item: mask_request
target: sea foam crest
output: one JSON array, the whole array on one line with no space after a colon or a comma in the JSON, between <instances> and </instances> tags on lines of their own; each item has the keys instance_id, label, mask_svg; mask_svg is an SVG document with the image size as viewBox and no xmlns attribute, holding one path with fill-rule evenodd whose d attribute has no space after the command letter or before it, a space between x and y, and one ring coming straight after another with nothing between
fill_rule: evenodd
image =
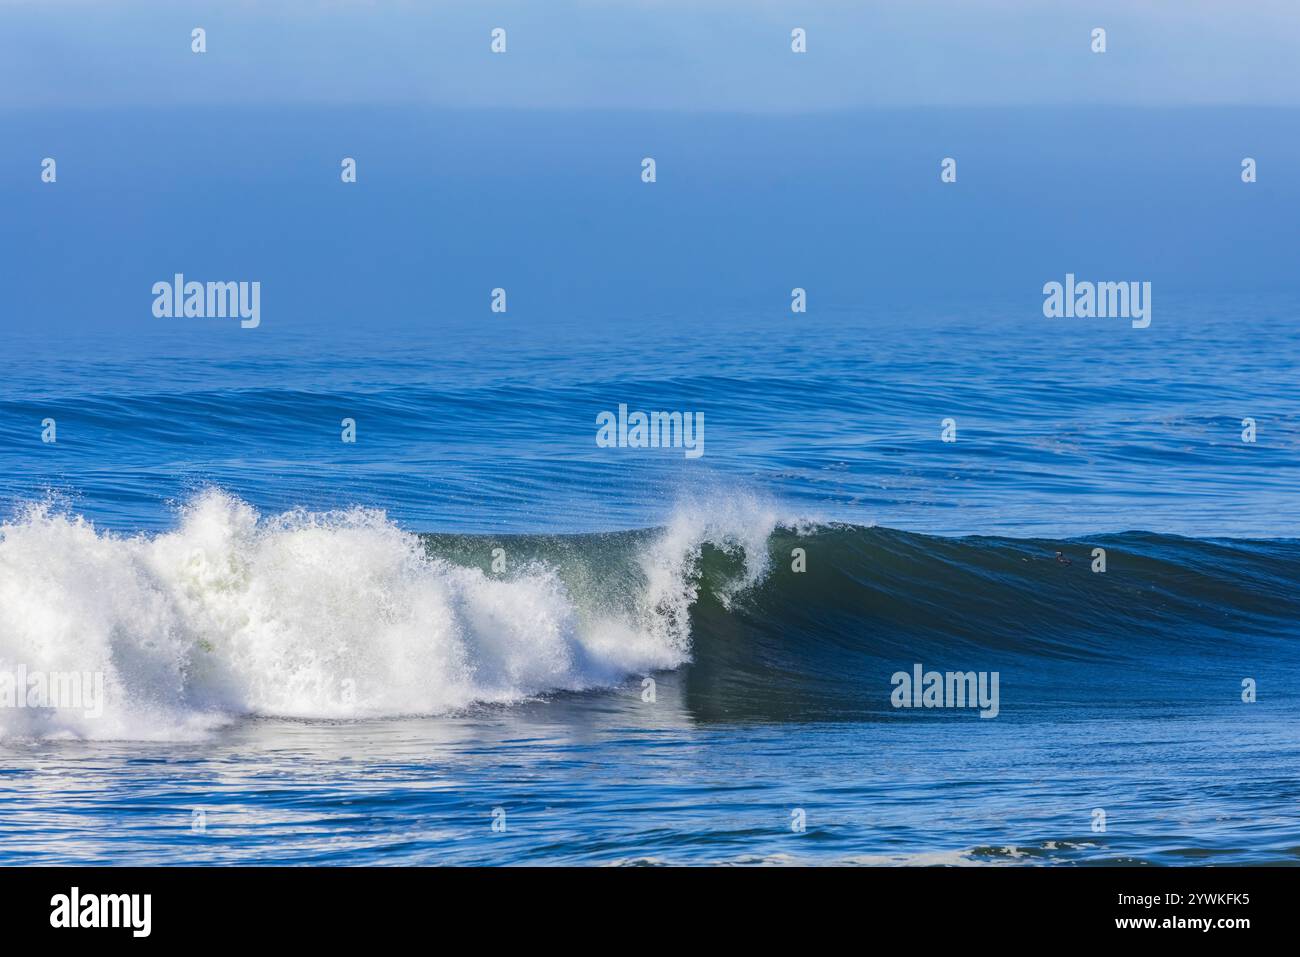
<instances>
[{"instance_id":1,"label":"sea foam crest","mask_svg":"<svg viewBox=\"0 0 1300 957\"><path fill-rule=\"evenodd\" d=\"M534 562L503 578L428 555L421 540L373 510L260 516L249 504L213 489L187 504L174 532L126 537L97 529L89 521L43 506L30 507L0 528L0 672L95 672L103 675L103 714L68 708L0 707L0 737L179 738L198 736L240 715L330 718L443 713L480 702L512 702L547 692L615 685L635 674L675 667L690 659L689 609L696 596L696 565L705 542L745 554L741 588L762 576L773 517L746 503L729 509L682 510L641 548L642 590L628 604L634 614L582 608L554 569Z\"/></svg>"}]
</instances>

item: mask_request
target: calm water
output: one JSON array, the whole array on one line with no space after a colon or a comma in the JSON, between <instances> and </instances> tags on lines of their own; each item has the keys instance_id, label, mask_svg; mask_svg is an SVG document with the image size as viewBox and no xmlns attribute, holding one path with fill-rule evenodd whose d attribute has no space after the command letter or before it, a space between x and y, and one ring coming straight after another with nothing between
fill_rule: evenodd
<instances>
[{"instance_id":1,"label":"calm water","mask_svg":"<svg viewBox=\"0 0 1300 957\"><path fill-rule=\"evenodd\" d=\"M695 862L1293 863L1300 860L1300 411L1300 304L1293 297L1157 298L1151 328L1133 331L1124 320L1044 320L1035 289L1006 305L818 309L791 317L782 303L724 315L683 313L572 320L451 319L380 337L359 329L317 336L191 320L160 320L156 332L75 339L15 334L0 364L0 670L102 672L104 710L0 709L0 862L532 863ZM619 407L705 413L705 455L596 447L595 415ZM914 666L1000 674L999 710L892 708L892 675ZM356 420L356 444L340 442L341 419ZM957 442L940 441L942 419L956 420ZM40 441L44 418L56 420L57 443ZM1243 418L1257 421L1258 441L1242 442ZM1106 550L1105 574L1090 570L1096 547ZM1256 681L1258 701L1241 701L1245 678Z\"/></svg>"}]
</instances>

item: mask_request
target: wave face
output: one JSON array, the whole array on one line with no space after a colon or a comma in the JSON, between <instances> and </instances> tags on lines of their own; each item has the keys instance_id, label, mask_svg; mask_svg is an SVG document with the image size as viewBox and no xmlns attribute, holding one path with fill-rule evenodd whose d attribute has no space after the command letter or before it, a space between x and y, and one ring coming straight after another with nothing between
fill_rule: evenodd
<instances>
[{"instance_id":1,"label":"wave face","mask_svg":"<svg viewBox=\"0 0 1300 957\"><path fill-rule=\"evenodd\" d=\"M104 709L0 708L0 737L179 738L198 736L239 716L338 718L440 714L481 703L510 703L548 693L610 687L647 673L689 665L684 674L685 703L699 719L860 717L888 714L889 675L914 663L1034 675L1014 702L1021 707L1068 704L1088 666L1121 697L1133 683L1119 661L1151 670L1142 692L1185 673L1203 674L1217 656L1292 649L1300 617L1300 542L1199 541L1137 532L1072 542L990 538L947 539L874 528L783 523L772 508L743 496L680 509L664 528L592 535L540 536L415 535L370 510L264 516L231 495L208 490L184 507L175 531L122 537L47 506L31 507L0 528L0 671L102 673ZM1106 549L1107 572L1091 571L1093 548ZM806 571L795 571L795 549L802 549Z\"/></svg>"},{"instance_id":2,"label":"wave face","mask_svg":"<svg viewBox=\"0 0 1300 957\"><path fill-rule=\"evenodd\" d=\"M808 534L778 528L770 540L772 573L764 585L725 607L702 596L693 619L695 659L686 685L696 715L710 718L907 720L920 714L895 710L889 699L891 675L920 663L938 670L1000 671L1004 715L1011 721L1033 710L1074 718L1086 712L1115 716L1128 707L1218 707L1240 701L1242 675L1269 682L1274 699L1299 700L1300 541L1200 540L1143 532L1101 535L1088 539L943 538L882 528L819 527ZM798 575L790 569L792 548L804 548L808 570ZM1098 548L1105 554L1105 571L1093 571ZM705 553L706 574L721 557Z\"/></svg>"}]
</instances>

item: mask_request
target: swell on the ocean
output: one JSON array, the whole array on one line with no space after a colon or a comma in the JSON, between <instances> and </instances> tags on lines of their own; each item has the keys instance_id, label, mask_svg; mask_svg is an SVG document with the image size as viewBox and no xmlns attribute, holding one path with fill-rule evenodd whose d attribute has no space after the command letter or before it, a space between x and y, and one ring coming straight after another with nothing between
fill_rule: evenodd
<instances>
[{"instance_id":1,"label":"swell on the ocean","mask_svg":"<svg viewBox=\"0 0 1300 957\"><path fill-rule=\"evenodd\" d=\"M550 693L621 686L637 676L683 667L685 701L699 718L791 718L888 714L889 674L918 662L941 667L1022 669L1048 675L1016 700L1059 700L1081 682L1076 667L1128 661L1162 675L1250 642L1292 641L1300 615L1300 543L1290 541L1205 541L1135 532L1062 542L999 538L942 538L887 529L783 522L771 506L742 494L682 508L661 528L599 534L532 536L413 534L372 510L266 515L227 493L210 489L186 504L173 531L150 535L112 534L65 510L33 504L0 527L0 673L101 673L104 686L102 715L75 708L0 708L0 737L171 738L198 736L241 715L330 719L443 714L479 704L512 703Z\"/></svg>"}]
</instances>

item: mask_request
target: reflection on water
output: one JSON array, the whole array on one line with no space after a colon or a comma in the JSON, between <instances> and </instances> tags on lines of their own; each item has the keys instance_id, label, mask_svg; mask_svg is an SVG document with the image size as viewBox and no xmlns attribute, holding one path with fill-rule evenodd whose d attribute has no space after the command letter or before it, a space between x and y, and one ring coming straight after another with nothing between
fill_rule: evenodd
<instances>
[{"instance_id":1,"label":"reflection on water","mask_svg":"<svg viewBox=\"0 0 1300 957\"><path fill-rule=\"evenodd\" d=\"M684 672L658 675L655 702L644 702L641 681L612 692L573 694L446 717L354 722L242 720L202 743L9 742L0 752L0 862L11 864L329 863L334 864L797 863L1300 863L1300 747L1294 707L1181 714L1168 706L1098 704L1092 711L964 720L941 716L863 722L737 723L698 720L684 701ZM806 831L791 830L795 809L806 812ZM1096 808L1106 810L1106 831L1093 831Z\"/></svg>"}]
</instances>

